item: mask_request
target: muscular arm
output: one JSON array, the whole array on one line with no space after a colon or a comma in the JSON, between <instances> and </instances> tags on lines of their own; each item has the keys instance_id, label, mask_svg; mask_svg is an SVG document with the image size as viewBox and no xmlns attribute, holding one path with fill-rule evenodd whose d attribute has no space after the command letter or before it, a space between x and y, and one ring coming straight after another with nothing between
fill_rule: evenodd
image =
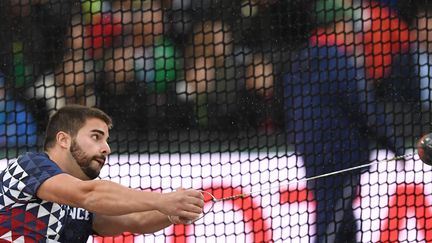
<instances>
[{"instance_id":1,"label":"muscular arm","mask_svg":"<svg viewBox=\"0 0 432 243\"><path fill-rule=\"evenodd\" d=\"M173 215L191 219L199 217L204 203L200 192L193 190L182 190L170 193L163 193L149 192L128 188L113 182L104 180L86 181L81 180L66 174L59 174L48 179L42 183L37 192L37 196L44 200L86 209L94 213L104 215L123 215L138 212L151 211L156 210L167 215Z\"/></svg>"}]
</instances>

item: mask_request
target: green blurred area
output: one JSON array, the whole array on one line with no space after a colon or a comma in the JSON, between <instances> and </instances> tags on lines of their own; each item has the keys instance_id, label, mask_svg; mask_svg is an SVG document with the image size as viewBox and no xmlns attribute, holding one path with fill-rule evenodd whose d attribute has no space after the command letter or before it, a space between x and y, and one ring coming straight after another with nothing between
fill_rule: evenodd
<instances>
[{"instance_id":1,"label":"green blurred area","mask_svg":"<svg viewBox=\"0 0 432 243\"><path fill-rule=\"evenodd\" d=\"M315 7L315 16L317 24L322 25L326 25L330 23L339 21L344 20L348 20L352 19L353 15L353 7L351 1L339 0L317 0Z\"/></svg>"},{"instance_id":2,"label":"green blurred area","mask_svg":"<svg viewBox=\"0 0 432 243\"><path fill-rule=\"evenodd\" d=\"M19 88L23 87L28 83L32 81L33 74L32 76L33 71L30 65L27 64L24 57L24 49L23 42L19 41L15 41L14 43L13 41L13 62L14 68L15 88Z\"/></svg>"},{"instance_id":3,"label":"green blurred area","mask_svg":"<svg viewBox=\"0 0 432 243\"><path fill-rule=\"evenodd\" d=\"M154 86L150 88L153 92L160 93L165 93L168 87L168 83L176 80L177 72L183 67L182 63L181 54L179 50L175 46L173 42L167 38L159 38L156 42L154 47L155 77L155 81Z\"/></svg>"}]
</instances>

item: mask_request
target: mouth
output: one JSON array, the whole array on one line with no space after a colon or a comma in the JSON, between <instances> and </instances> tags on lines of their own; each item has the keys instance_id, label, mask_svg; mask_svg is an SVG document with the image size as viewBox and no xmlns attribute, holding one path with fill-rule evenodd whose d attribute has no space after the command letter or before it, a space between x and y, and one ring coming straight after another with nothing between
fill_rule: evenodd
<instances>
[{"instance_id":1,"label":"mouth","mask_svg":"<svg viewBox=\"0 0 432 243\"><path fill-rule=\"evenodd\" d=\"M97 162L98 162L101 167L104 165L105 161L106 160L102 158L98 158L94 160Z\"/></svg>"}]
</instances>

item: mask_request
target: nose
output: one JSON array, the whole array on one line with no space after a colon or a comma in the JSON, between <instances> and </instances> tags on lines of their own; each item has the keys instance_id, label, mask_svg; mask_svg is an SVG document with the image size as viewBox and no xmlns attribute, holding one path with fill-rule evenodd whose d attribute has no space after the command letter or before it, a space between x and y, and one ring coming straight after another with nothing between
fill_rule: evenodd
<instances>
[{"instance_id":1,"label":"nose","mask_svg":"<svg viewBox=\"0 0 432 243\"><path fill-rule=\"evenodd\" d=\"M102 147L102 154L107 155L109 155L111 153L111 149L108 143L106 141Z\"/></svg>"}]
</instances>

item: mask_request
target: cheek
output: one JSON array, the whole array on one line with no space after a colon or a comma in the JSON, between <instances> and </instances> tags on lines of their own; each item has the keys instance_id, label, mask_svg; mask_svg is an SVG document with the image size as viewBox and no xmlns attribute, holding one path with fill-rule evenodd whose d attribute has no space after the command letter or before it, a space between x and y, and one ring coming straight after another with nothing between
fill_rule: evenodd
<instances>
[{"instance_id":1,"label":"cheek","mask_svg":"<svg viewBox=\"0 0 432 243\"><path fill-rule=\"evenodd\" d=\"M99 148L98 144L94 141L90 139L86 140L83 140L81 144L80 145L81 149L83 150L84 154L88 156L93 155L97 153L99 149L97 148Z\"/></svg>"}]
</instances>

